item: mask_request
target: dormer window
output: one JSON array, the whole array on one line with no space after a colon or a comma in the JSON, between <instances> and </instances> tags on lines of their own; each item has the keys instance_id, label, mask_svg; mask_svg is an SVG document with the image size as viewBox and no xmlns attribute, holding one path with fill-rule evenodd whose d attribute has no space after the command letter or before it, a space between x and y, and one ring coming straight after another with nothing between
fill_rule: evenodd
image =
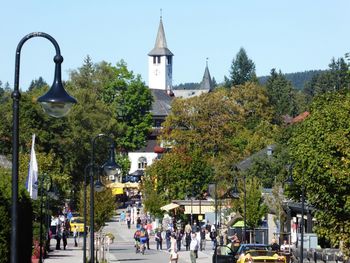
<instances>
[{"instance_id":1,"label":"dormer window","mask_svg":"<svg viewBox=\"0 0 350 263\"><path fill-rule=\"evenodd\" d=\"M138 169L142 169L142 170L146 168L147 166L147 159L144 157L140 157L138 160Z\"/></svg>"}]
</instances>

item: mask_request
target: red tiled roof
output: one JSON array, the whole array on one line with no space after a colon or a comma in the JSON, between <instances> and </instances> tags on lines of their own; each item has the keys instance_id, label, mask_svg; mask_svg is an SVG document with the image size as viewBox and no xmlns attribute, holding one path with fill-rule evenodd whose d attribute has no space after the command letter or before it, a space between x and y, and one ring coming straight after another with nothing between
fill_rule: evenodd
<instances>
[{"instance_id":1,"label":"red tiled roof","mask_svg":"<svg viewBox=\"0 0 350 263\"><path fill-rule=\"evenodd\" d=\"M310 114L308 111L306 111L293 118L291 122L292 124L295 123L300 122L306 119Z\"/></svg>"}]
</instances>

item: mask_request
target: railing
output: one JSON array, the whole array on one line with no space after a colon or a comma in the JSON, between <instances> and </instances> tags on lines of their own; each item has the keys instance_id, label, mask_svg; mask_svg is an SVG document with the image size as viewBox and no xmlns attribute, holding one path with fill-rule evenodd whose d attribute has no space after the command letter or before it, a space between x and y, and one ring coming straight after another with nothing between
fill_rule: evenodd
<instances>
[{"instance_id":1,"label":"railing","mask_svg":"<svg viewBox=\"0 0 350 263\"><path fill-rule=\"evenodd\" d=\"M308 263L312 262L315 263L319 262L320 263L345 263L344 257L339 249L332 249L326 248L328 249L305 249L303 252L303 258L304 258L303 262ZM295 263L300 263L300 251L301 250L297 249L292 251L291 260L290 262Z\"/></svg>"}]
</instances>

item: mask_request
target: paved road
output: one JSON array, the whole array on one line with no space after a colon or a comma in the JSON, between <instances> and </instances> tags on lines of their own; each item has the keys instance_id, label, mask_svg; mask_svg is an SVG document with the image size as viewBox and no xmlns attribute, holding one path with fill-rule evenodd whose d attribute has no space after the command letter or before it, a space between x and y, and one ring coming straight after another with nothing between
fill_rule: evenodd
<instances>
[{"instance_id":1,"label":"paved road","mask_svg":"<svg viewBox=\"0 0 350 263\"><path fill-rule=\"evenodd\" d=\"M165 250L157 251L153 235L151 238L150 246L150 250L146 250L145 255L135 253L134 247L133 234L136 230L134 225L131 226L131 229L127 229L127 225L122 225L115 216L112 221L107 223L105 230L107 232L112 232L116 237L115 241L110 247L110 262L117 262L119 263L126 262L130 263L135 262L169 263L169 253ZM212 250L208 250L206 251L199 251L198 256L197 263L211 263ZM179 253L179 263L190 263L190 258L189 251L181 250ZM207 246L210 247L209 241Z\"/></svg>"},{"instance_id":2,"label":"paved road","mask_svg":"<svg viewBox=\"0 0 350 263\"><path fill-rule=\"evenodd\" d=\"M104 229L104 232L109 232L113 233L115 237L115 241L111 244L109 253L107 256L108 262L115 263L125 263L123 262L132 263L169 263L169 254L166 250L157 251L153 236L151 237L150 250L146 250L145 255L135 253L133 234L136 230L134 225L131 226L131 229L127 229L127 226L120 223L117 217L113 217L111 221L107 223ZM66 250L55 250L49 253L49 258L45 259L44 263L83 263L82 256L83 255L82 248L82 238L80 238L78 247L73 246L74 243L73 238L68 238L68 246ZM205 251L199 251L198 256L197 263L212 263L212 250L207 250ZM178 263L190 263L189 251L180 250L179 253L179 259ZM55 240L52 240L51 244L51 248L54 249ZM209 249L211 244L207 242L207 246ZM86 253L89 257L89 252Z\"/></svg>"}]
</instances>

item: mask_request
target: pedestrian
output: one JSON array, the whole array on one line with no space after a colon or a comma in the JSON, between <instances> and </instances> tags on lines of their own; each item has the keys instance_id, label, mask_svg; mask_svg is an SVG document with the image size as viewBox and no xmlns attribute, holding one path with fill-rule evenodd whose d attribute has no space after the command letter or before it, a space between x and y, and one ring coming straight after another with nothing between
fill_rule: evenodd
<instances>
[{"instance_id":1,"label":"pedestrian","mask_svg":"<svg viewBox=\"0 0 350 263\"><path fill-rule=\"evenodd\" d=\"M180 251L181 249L181 243L183 236L183 234L181 230L179 229L177 229L176 234L177 250Z\"/></svg>"},{"instance_id":2,"label":"pedestrian","mask_svg":"<svg viewBox=\"0 0 350 263\"><path fill-rule=\"evenodd\" d=\"M67 242L68 232L64 226L62 226L62 237L64 250L66 250L67 244Z\"/></svg>"},{"instance_id":3,"label":"pedestrian","mask_svg":"<svg viewBox=\"0 0 350 263\"><path fill-rule=\"evenodd\" d=\"M171 241L171 233L170 229L167 229L166 232L166 237L165 235L166 242L166 246L168 251L170 249Z\"/></svg>"},{"instance_id":4,"label":"pedestrian","mask_svg":"<svg viewBox=\"0 0 350 263\"><path fill-rule=\"evenodd\" d=\"M131 218L129 212L126 216L127 226L129 230L130 228L131 222Z\"/></svg>"},{"instance_id":5,"label":"pedestrian","mask_svg":"<svg viewBox=\"0 0 350 263\"><path fill-rule=\"evenodd\" d=\"M125 220L126 216L125 212L123 210L120 215L120 220L122 225L123 224Z\"/></svg>"},{"instance_id":6,"label":"pedestrian","mask_svg":"<svg viewBox=\"0 0 350 263\"><path fill-rule=\"evenodd\" d=\"M190 232L186 232L185 235L186 249L186 251L189 251L190 249L191 235L191 233Z\"/></svg>"},{"instance_id":7,"label":"pedestrian","mask_svg":"<svg viewBox=\"0 0 350 263\"><path fill-rule=\"evenodd\" d=\"M206 244L206 231L205 227L202 227L200 233L200 248L201 252L203 250L205 250Z\"/></svg>"},{"instance_id":8,"label":"pedestrian","mask_svg":"<svg viewBox=\"0 0 350 263\"><path fill-rule=\"evenodd\" d=\"M158 251L159 249L162 250L162 239L163 241L162 235L160 229L157 229L157 231L155 235L156 247Z\"/></svg>"},{"instance_id":9,"label":"pedestrian","mask_svg":"<svg viewBox=\"0 0 350 263\"><path fill-rule=\"evenodd\" d=\"M176 234L174 233L171 234L170 243L171 243L170 246L170 262L173 263L177 263L178 261L177 245Z\"/></svg>"},{"instance_id":10,"label":"pedestrian","mask_svg":"<svg viewBox=\"0 0 350 263\"><path fill-rule=\"evenodd\" d=\"M215 228L211 228L210 237L210 238L212 242L212 249L215 250L217 242L216 244L216 232Z\"/></svg>"},{"instance_id":11,"label":"pedestrian","mask_svg":"<svg viewBox=\"0 0 350 263\"><path fill-rule=\"evenodd\" d=\"M62 233L60 225L59 225L55 228L57 228L56 231L56 236L55 234L56 240L56 250L60 250L61 249L60 244L62 236Z\"/></svg>"},{"instance_id":12,"label":"pedestrian","mask_svg":"<svg viewBox=\"0 0 350 263\"><path fill-rule=\"evenodd\" d=\"M280 246L277 242L275 238L273 238L271 243L271 247L272 251L276 251L276 252L280 251Z\"/></svg>"},{"instance_id":13,"label":"pedestrian","mask_svg":"<svg viewBox=\"0 0 350 263\"><path fill-rule=\"evenodd\" d=\"M192 233L191 235L190 250L190 255L191 263L196 263L197 254L198 248L198 240L196 236L196 233Z\"/></svg>"},{"instance_id":14,"label":"pedestrian","mask_svg":"<svg viewBox=\"0 0 350 263\"><path fill-rule=\"evenodd\" d=\"M77 247L78 245L77 241L78 235L77 227L78 226L74 225L73 234L74 242L74 246Z\"/></svg>"}]
</instances>

